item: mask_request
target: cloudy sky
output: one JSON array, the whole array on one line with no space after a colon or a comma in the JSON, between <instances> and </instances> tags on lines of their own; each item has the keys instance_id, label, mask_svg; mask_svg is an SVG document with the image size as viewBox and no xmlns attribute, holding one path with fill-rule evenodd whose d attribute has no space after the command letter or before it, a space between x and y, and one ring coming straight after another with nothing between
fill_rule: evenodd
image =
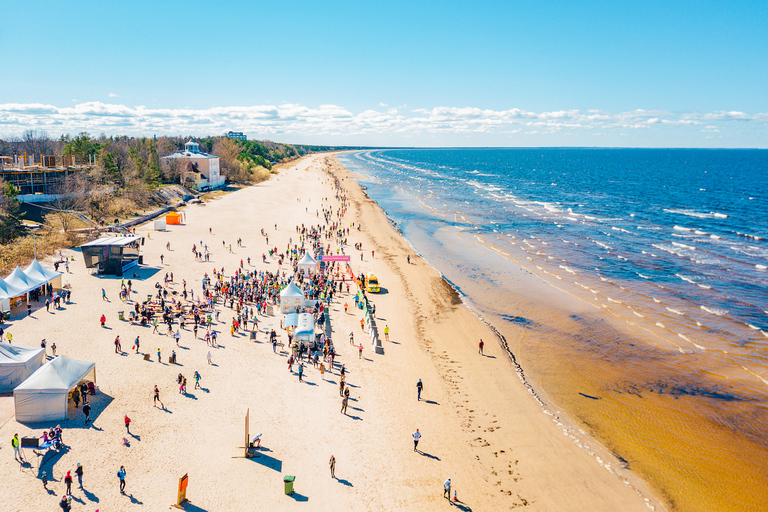
<instances>
[{"instance_id":1,"label":"cloudy sky","mask_svg":"<svg viewBox=\"0 0 768 512\"><path fill-rule=\"evenodd\" d=\"M746 1L727 3L691 1L595 2L420 2L392 0L386 3L281 1L271 3L233 0L225 4L142 0L114 5L110 2L29 1L4 5L4 19L17 21L0 26L0 44L4 49L0 97L0 137L16 136L29 129L43 130L53 137L85 131L95 135L217 135L230 130L243 131L251 138L315 144L396 146L626 146L649 147L768 147L768 30L768 2Z\"/></svg>"}]
</instances>

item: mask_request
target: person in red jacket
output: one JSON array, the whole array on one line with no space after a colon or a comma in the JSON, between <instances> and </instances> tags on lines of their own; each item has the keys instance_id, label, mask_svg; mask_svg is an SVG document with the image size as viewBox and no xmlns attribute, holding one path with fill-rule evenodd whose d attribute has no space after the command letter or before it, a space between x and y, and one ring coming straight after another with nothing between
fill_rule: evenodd
<instances>
[{"instance_id":1,"label":"person in red jacket","mask_svg":"<svg viewBox=\"0 0 768 512\"><path fill-rule=\"evenodd\" d=\"M106 319L105 315L103 313L100 318L100 321L102 328L105 327Z\"/></svg>"}]
</instances>

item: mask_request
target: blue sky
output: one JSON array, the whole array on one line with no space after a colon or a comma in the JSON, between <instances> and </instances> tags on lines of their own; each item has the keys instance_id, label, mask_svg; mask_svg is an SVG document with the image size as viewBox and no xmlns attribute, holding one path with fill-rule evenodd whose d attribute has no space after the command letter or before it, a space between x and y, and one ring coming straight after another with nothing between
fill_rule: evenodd
<instances>
[{"instance_id":1,"label":"blue sky","mask_svg":"<svg viewBox=\"0 0 768 512\"><path fill-rule=\"evenodd\" d=\"M206 135L241 129L251 137L298 143L454 146L601 146L768 147L768 2L643 1L633 2L419 2L394 0L386 3L281 1L265 2L232 1L224 3L186 1L78 2L32 1L4 4L0 40L3 51L0 85L0 136L17 135L29 128L46 130L52 136L69 133Z\"/></svg>"}]
</instances>

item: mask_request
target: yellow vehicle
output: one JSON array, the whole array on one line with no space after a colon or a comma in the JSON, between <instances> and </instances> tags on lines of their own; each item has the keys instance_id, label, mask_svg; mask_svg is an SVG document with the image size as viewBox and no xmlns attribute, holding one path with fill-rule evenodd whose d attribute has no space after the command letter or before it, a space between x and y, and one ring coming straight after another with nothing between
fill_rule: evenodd
<instances>
[{"instance_id":1,"label":"yellow vehicle","mask_svg":"<svg viewBox=\"0 0 768 512\"><path fill-rule=\"evenodd\" d=\"M371 272L369 272L366 277L367 287L367 292L372 293L376 293L380 292L380 288L378 278Z\"/></svg>"}]
</instances>

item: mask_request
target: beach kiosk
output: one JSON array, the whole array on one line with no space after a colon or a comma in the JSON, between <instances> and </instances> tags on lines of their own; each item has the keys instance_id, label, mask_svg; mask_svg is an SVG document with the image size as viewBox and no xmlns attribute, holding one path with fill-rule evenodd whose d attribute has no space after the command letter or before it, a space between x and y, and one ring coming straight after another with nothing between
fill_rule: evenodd
<instances>
[{"instance_id":1,"label":"beach kiosk","mask_svg":"<svg viewBox=\"0 0 768 512\"><path fill-rule=\"evenodd\" d=\"M304 294L298 286L294 282L290 282L280 293L281 311L284 314L295 312L296 308L301 308L304 304Z\"/></svg>"},{"instance_id":2,"label":"beach kiosk","mask_svg":"<svg viewBox=\"0 0 768 512\"><path fill-rule=\"evenodd\" d=\"M306 275L312 274L316 273L317 261L307 252L298 263L298 267L299 271Z\"/></svg>"},{"instance_id":3,"label":"beach kiosk","mask_svg":"<svg viewBox=\"0 0 768 512\"><path fill-rule=\"evenodd\" d=\"M127 270L140 263L140 249L141 237L125 236L123 237L107 237L89 242L80 246L85 262L86 268L98 268L98 273L114 275L121 275Z\"/></svg>"}]
</instances>

